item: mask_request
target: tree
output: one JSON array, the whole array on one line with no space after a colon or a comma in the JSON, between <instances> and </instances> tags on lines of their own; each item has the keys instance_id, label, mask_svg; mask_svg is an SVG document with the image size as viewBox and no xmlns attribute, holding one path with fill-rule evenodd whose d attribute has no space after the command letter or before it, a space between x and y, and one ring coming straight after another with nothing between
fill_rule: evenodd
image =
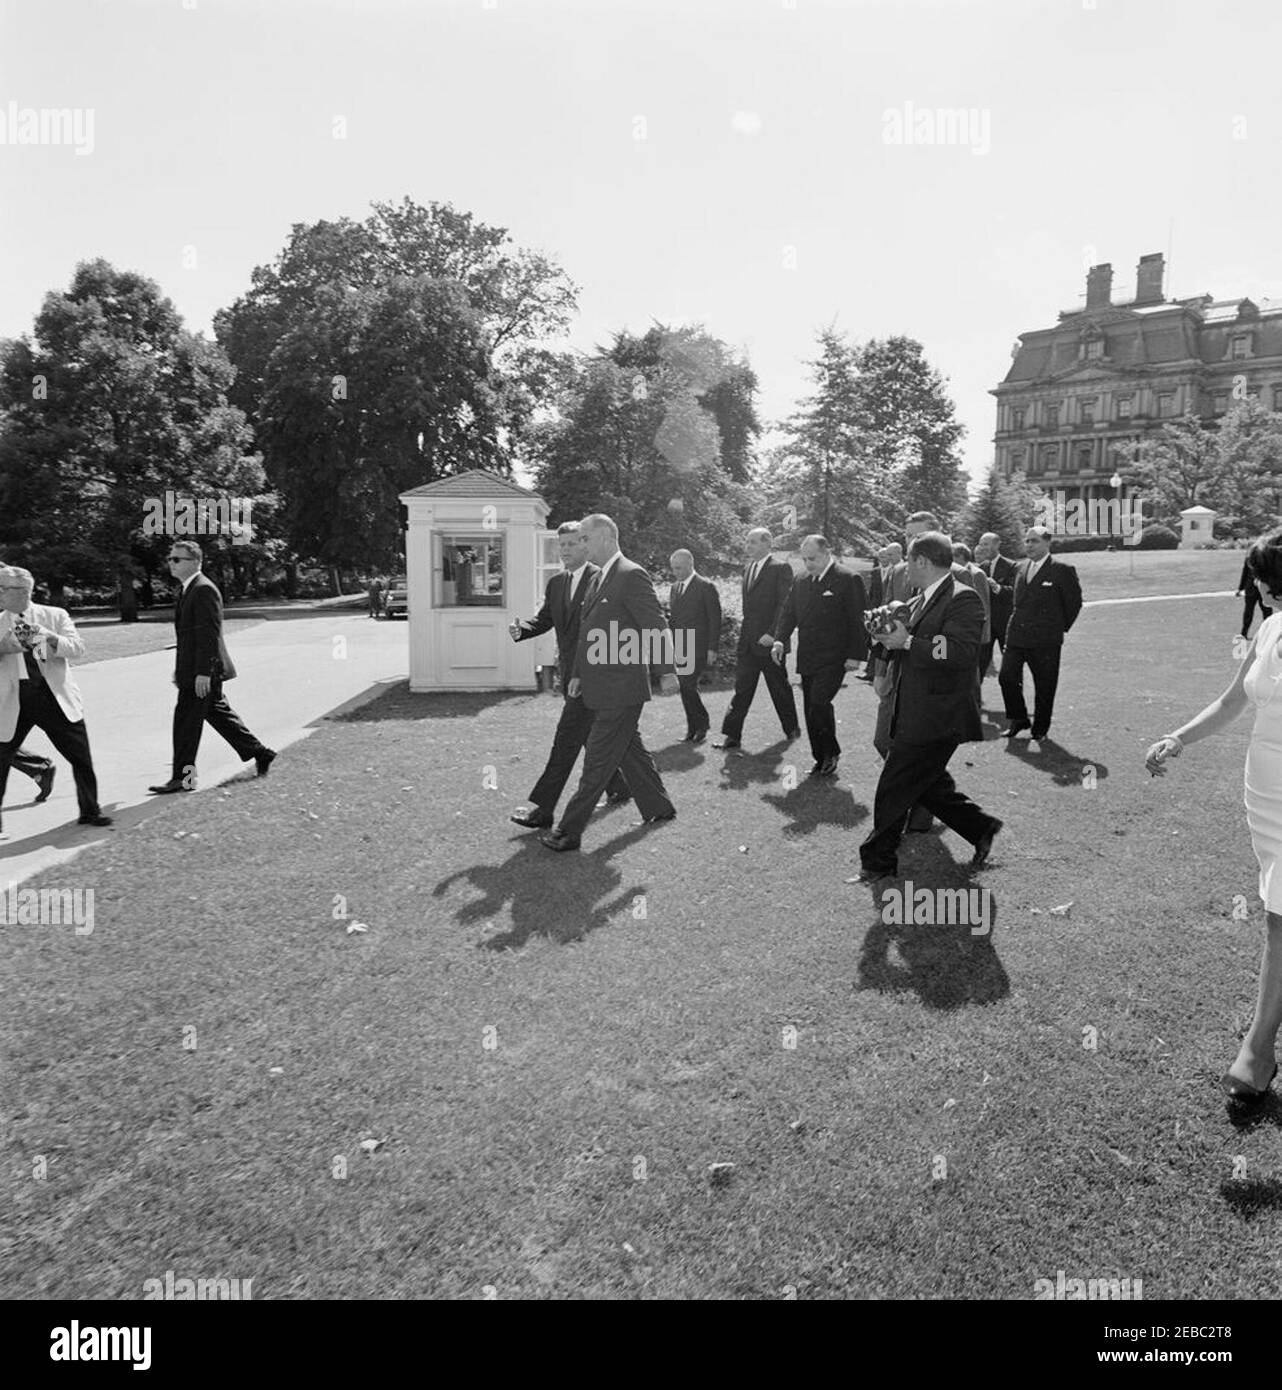
<instances>
[{"instance_id":1,"label":"tree","mask_svg":"<svg viewBox=\"0 0 1282 1390\"><path fill-rule=\"evenodd\" d=\"M1173 521L1183 509L1197 505L1213 506L1219 511L1221 500L1236 493L1238 471L1225 455L1217 430L1189 411L1181 418L1163 425L1156 435L1143 440L1139 447L1137 460L1129 480L1144 499L1146 520Z\"/></svg>"},{"instance_id":2,"label":"tree","mask_svg":"<svg viewBox=\"0 0 1282 1390\"><path fill-rule=\"evenodd\" d=\"M136 618L133 579L153 568L167 537L146 535L149 505L169 491L181 496L259 499L266 492L260 459L251 452L251 434L241 412L227 403L232 371L220 347L185 331L175 308L153 281L100 260L77 265L69 292L47 294L32 335L0 344L0 553L11 563L26 563L58 593L67 582L116 583L122 621Z\"/></svg>"},{"instance_id":3,"label":"tree","mask_svg":"<svg viewBox=\"0 0 1282 1390\"><path fill-rule=\"evenodd\" d=\"M853 544L863 551L878 544L875 537L895 531L903 523L884 474L870 450L867 405L858 377L857 352L835 328L830 327L818 333L819 356L808 363L813 390L783 426L784 439L769 452L761 477L771 516L779 509L782 528L797 538L816 529L836 545Z\"/></svg>"},{"instance_id":4,"label":"tree","mask_svg":"<svg viewBox=\"0 0 1282 1390\"><path fill-rule=\"evenodd\" d=\"M505 229L488 226L446 204L433 202L424 207L405 197L400 204L375 202L370 217L359 223L346 218L294 226L289 240L273 265L254 269L250 291L215 317L215 332L238 372L231 398L256 426L272 381L268 369L277 346L303 323L314 323L317 306L338 292L372 290L404 279L456 284L488 348L488 375L500 413L496 436L502 449L495 461L505 472L556 385L557 362L545 343L566 331L576 303L576 287L547 255L513 246ZM468 465L439 452L424 462L434 470L415 477L420 484ZM372 394L362 408L376 412L381 406Z\"/></svg>"},{"instance_id":5,"label":"tree","mask_svg":"<svg viewBox=\"0 0 1282 1390\"><path fill-rule=\"evenodd\" d=\"M943 377L927 363L921 343L902 335L868 342L853 355L858 379L859 412L865 446L889 485L889 490L904 515L919 510L934 511L946 526L966 503L966 484L957 450L965 429L956 419Z\"/></svg>"},{"instance_id":6,"label":"tree","mask_svg":"<svg viewBox=\"0 0 1282 1390\"><path fill-rule=\"evenodd\" d=\"M992 532L1000 538L1002 553L1009 555L1021 554L1025 526L1032 521L1035 508L1026 504L1030 501L1003 483L995 463L990 468L985 484L964 509L957 527L957 535L974 549L983 533Z\"/></svg>"},{"instance_id":7,"label":"tree","mask_svg":"<svg viewBox=\"0 0 1282 1390\"><path fill-rule=\"evenodd\" d=\"M505 449L499 437L506 385L491 370L490 341L460 282L420 275L362 289L328 284L317 291L314 304L298 311L264 367L259 432L270 478L284 497L284 525L292 547L330 567L335 589L340 568L392 567L400 550L400 493L424 480L464 468L505 468Z\"/></svg>"},{"instance_id":8,"label":"tree","mask_svg":"<svg viewBox=\"0 0 1282 1390\"><path fill-rule=\"evenodd\" d=\"M532 460L538 488L552 506L552 522L604 510L620 524L629 552L649 564L665 564L673 548L690 547L699 562L726 558L738 540L751 505L747 490L735 482L725 464L727 444L713 398L722 364L730 362L739 390L746 389L747 375L735 372L728 349L700 328L671 330L660 324L639 338L624 331L586 360L566 360L564 385L555 417L543 422L532 434Z\"/></svg>"}]
</instances>

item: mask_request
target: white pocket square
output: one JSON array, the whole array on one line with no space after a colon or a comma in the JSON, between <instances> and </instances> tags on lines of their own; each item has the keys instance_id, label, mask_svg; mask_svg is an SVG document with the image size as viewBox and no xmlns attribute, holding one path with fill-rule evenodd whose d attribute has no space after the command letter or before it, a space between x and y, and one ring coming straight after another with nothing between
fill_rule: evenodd
<instances>
[{"instance_id":1,"label":"white pocket square","mask_svg":"<svg viewBox=\"0 0 1282 1390\"><path fill-rule=\"evenodd\" d=\"M832 591L824 591L820 597L826 598L830 598L835 596Z\"/></svg>"},{"instance_id":2,"label":"white pocket square","mask_svg":"<svg viewBox=\"0 0 1282 1390\"><path fill-rule=\"evenodd\" d=\"M1053 581L1041 581L1043 587L1053 587Z\"/></svg>"}]
</instances>

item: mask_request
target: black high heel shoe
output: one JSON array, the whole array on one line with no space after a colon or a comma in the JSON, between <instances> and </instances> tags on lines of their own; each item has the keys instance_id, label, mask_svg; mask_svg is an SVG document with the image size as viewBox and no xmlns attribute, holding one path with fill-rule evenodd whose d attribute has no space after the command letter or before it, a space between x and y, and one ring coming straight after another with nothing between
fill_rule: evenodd
<instances>
[{"instance_id":1,"label":"black high heel shoe","mask_svg":"<svg viewBox=\"0 0 1282 1390\"><path fill-rule=\"evenodd\" d=\"M1230 1100L1240 1105L1258 1105L1266 1096L1279 1070L1276 1061L1271 1074L1263 1089L1258 1089L1226 1073L1221 1079L1221 1086Z\"/></svg>"}]
</instances>

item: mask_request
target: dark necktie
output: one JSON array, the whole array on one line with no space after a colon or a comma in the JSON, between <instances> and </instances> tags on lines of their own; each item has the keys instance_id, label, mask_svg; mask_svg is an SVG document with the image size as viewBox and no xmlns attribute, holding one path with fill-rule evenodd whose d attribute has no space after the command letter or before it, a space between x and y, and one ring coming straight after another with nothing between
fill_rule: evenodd
<instances>
[{"instance_id":1,"label":"dark necktie","mask_svg":"<svg viewBox=\"0 0 1282 1390\"><path fill-rule=\"evenodd\" d=\"M23 656L29 680L40 685L47 684L39 663L33 652L24 648Z\"/></svg>"}]
</instances>

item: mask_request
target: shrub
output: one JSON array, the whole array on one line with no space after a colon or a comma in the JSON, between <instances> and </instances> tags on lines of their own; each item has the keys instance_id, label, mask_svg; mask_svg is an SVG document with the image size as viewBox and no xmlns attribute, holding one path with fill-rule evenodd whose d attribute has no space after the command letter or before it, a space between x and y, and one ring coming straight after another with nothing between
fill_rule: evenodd
<instances>
[{"instance_id":1,"label":"shrub","mask_svg":"<svg viewBox=\"0 0 1282 1390\"><path fill-rule=\"evenodd\" d=\"M1144 549L1159 549L1164 550L1179 549L1180 537L1171 528L1158 524L1154 524L1144 528L1137 548Z\"/></svg>"}]
</instances>

